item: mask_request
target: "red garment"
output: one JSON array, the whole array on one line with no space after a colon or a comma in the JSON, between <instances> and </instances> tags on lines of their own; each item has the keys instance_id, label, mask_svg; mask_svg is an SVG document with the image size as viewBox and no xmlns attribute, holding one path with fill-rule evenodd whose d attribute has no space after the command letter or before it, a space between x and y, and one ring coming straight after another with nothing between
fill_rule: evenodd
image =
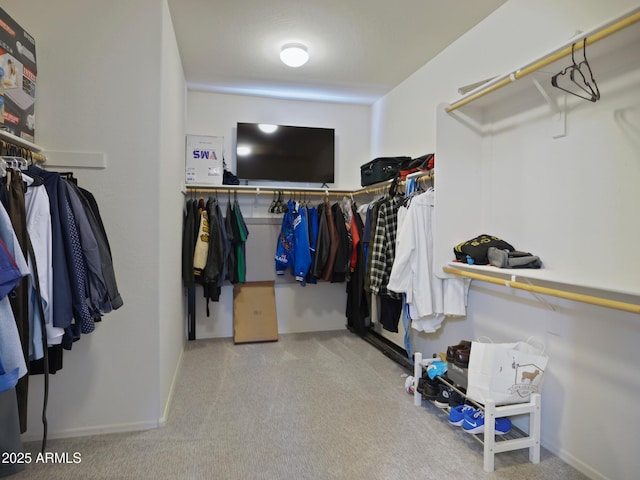
<instances>
[{"instance_id":1,"label":"red garment","mask_svg":"<svg viewBox=\"0 0 640 480\"><path fill-rule=\"evenodd\" d=\"M355 218L356 212L354 212L352 216L351 221L350 229L352 240L352 247L350 265L350 271L353 273L356 267L358 258L357 247L360 241L359 231L355 222Z\"/></svg>"}]
</instances>

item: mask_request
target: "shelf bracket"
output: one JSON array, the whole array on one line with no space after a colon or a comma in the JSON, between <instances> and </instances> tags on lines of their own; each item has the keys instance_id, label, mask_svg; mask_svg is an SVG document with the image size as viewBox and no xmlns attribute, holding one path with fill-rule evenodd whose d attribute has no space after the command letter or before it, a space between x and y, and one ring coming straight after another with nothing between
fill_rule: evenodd
<instances>
[{"instance_id":1,"label":"shelf bracket","mask_svg":"<svg viewBox=\"0 0 640 480\"><path fill-rule=\"evenodd\" d=\"M538 301L544 305L550 310L555 312L557 310L556 309L552 303L551 303L545 298L536 292L530 289L529 293ZM529 279L523 279L526 284L531 286L533 287L534 286ZM514 277L516 276L512 276L512 278Z\"/></svg>"},{"instance_id":2,"label":"shelf bracket","mask_svg":"<svg viewBox=\"0 0 640 480\"><path fill-rule=\"evenodd\" d=\"M544 88L536 78L532 78L532 82L549 106L552 113L552 138L560 138L566 136L566 95L561 95L559 98L560 105L548 94Z\"/></svg>"}]
</instances>

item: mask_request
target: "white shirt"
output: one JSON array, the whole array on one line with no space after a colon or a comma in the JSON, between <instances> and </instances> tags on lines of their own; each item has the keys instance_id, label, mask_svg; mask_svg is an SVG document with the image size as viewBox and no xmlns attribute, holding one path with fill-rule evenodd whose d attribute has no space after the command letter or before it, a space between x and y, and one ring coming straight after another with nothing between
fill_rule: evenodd
<instances>
[{"instance_id":1,"label":"white shirt","mask_svg":"<svg viewBox=\"0 0 640 480\"><path fill-rule=\"evenodd\" d=\"M38 277L44 312L47 340L49 345L61 344L65 329L53 326L53 303L52 233L50 207L49 198L44 185L33 186L33 179L23 172L23 179L29 186L25 194L25 202L27 219L27 230L29 234L35 255ZM32 347L37 351L41 346L41 334L38 322L34 321Z\"/></svg>"},{"instance_id":2,"label":"white shirt","mask_svg":"<svg viewBox=\"0 0 640 480\"><path fill-rule=\"evenodd\" d=\"M421 331L434 332L440 327L445 315L464 315L466 311L466 296L465 279L451 279L443 280L433 274L433 225L434 191L430 190L422 194L413 197L409 207L403 215L399 215L396 255L389 279L388 289L400 293L405 293L413 328Z\"/></svg>"}]
</instances>

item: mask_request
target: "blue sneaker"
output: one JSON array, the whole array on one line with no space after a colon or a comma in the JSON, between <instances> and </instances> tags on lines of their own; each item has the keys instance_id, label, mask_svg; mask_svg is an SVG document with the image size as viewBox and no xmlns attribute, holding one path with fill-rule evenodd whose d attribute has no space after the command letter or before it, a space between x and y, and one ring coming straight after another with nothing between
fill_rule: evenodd
<instances>
[{"instance_id":1,"label":"blue sneaker","mask_svg":"<svg viewBox=\"0 0 640 480\"><path fill-rule=\"evenodd\" d=\"M470 405L464 404L453 407L450 409L449 416L449 423L456 426L462 426L464 421L465 415L468 414L473 415L477 410L476 408Z\"/></svg>"},{"instance_id":2,"label":"blue sneaker","mask_svg":"<svg viewBox=\"0 0 640 480\"><path fill-rule=\"evenodd\" d=\"M467 413L465 414L462 426L465 431L469 433L475 434L484 432L484 427L485 419L483 410L477 410L473 413ZM507 418L496 418L495 423L495 433L498 434L503 435L507 433L512 429L512 422Z\"/></svg>"}]
</instances>

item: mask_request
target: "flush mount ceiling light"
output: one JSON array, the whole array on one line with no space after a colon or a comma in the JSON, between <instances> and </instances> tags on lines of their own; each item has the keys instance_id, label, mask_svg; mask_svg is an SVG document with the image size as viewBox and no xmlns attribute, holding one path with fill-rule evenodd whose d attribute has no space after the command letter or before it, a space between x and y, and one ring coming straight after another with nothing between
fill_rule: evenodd
<instances>
[{"instance_id":1,"label":"flush mount ceiling light","mask_svg":"<svg viewBox=\"0 0 640 480\"><path fill-rule=\"evenodd\" d=\"M285 65L296 68L302 66L308 61L309 57L306 46L302 44L296 43L289 43L291 44L286 44L281 48L280 58Z\"/></svg>"}]
</instances>

